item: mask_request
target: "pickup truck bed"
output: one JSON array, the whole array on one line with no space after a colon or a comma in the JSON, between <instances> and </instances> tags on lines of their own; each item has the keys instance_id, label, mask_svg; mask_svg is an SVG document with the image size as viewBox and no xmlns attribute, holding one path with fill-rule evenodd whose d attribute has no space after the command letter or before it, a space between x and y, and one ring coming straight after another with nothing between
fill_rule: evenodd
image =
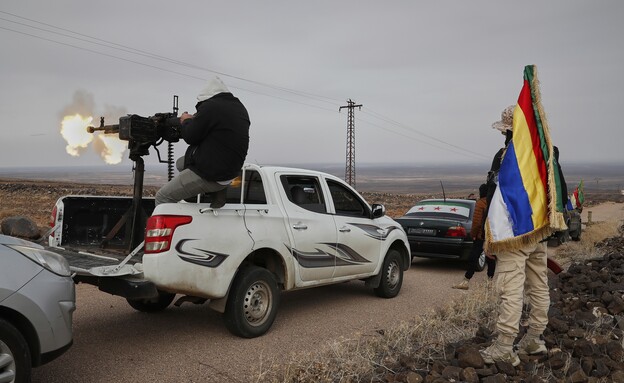
<instances>
[{"instance_id":1,"label":"pickup truck bed","mask_svg":"<svg viewBox=\"0 0 624 383\"><path fill-rule=\"evenodd\" d=\"M102 268L110 270L121 264L127 255L119 251L86 249L74 249L70 250L59 247L44 246L48 249L66 258L72 270L75 274L73 277L76 283L85 283L97 286L101 291L120 296L130 300L145 299L150 299L158 296L158 291L155 285L151 282L144 279L141 274L136 274L130 273L123 269L119 272L111 276L101 275ZM131 265L142 258L142 252L139 252L130 259L128 263Z\"/></svg>"}]
</instances>

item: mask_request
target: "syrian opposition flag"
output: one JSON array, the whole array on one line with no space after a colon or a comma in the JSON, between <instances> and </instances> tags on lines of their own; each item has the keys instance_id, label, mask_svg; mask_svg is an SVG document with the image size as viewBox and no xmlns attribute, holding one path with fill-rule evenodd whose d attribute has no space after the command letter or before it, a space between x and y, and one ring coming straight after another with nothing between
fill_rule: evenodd
<instances>
[{"instance_id":1,"label":"syrian opposition flag","mask_svg":"<svg viewBox=\"0 0 624 383\"><path fill-rule=\"evenodd\" d=\"M544 112L542 107L536 68L533 64L524 68L524 83L513 113L513 136L504 153L499 171L497 188L490 204L485 226L486 230L485 248L492 253L520 248L526 245L537 243L555 231L565 229L566 225L562 214L564 210L561 185L561 178L554 154L549 131Z\"/></svg>"}]
</instances>

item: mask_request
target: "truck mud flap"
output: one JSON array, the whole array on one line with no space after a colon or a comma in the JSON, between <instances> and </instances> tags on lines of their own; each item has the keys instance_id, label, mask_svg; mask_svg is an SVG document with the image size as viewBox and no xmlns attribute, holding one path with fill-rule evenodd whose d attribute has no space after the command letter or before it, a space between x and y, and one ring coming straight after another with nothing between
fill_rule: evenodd
<instances>
[{"instance_id":1,"label":"truck mud flap","mask_svg":"<svg viewBox=\"0 0 624 383\"><path fill-rule=\"evenodd\" d=\"M158 297L158 291L154 283L142 279L118 277L102 277L83 275L77 275L73 277L76 283L85 283L97 286L99 290L110 294L120 296L129 299L149 299Z\"/></svg>"}]
</instances>

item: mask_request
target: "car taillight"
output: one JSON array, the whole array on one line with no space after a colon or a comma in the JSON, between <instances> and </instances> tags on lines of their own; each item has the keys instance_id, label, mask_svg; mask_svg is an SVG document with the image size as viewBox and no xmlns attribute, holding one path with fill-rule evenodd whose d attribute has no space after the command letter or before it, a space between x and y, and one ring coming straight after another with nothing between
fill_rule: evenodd
<instances>
[{"instance_id":1,"label":"car taillight","mask_svg":"<svg viewBox=\"0 0 624 383\"><path fill-rule=\"evenodd\" d=\"M446 233L446 237L466 237L467 235L466 229L462 226L452 226L454 227L449 227Z\"/></svg>"},{"instance_id":2,"label":"car taillight","mask_svg":"<svg viewBox=\"0 0 624 383\"><path fill-rule=\"evenodd\" d=\"M145 236L145 253L155 253L167 251L170 249L172 237L175 230L178 226L189 224L192 220L192 216L162 215L157 215L149 218L147 222Z\"/></svg>"}]
</instances>

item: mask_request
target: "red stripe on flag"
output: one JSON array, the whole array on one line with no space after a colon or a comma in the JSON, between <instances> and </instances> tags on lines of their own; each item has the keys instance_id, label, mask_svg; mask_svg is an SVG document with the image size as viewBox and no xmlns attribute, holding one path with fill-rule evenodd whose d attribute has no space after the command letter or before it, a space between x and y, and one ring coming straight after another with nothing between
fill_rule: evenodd
<instances>
[{"instance_id":1,"label":"red stripe on flag","mask_svg":"<svg viewBox=\"0 0 624 383\"><path fill-rule=\"evenodd\" d=\"M546 162L542 153L540 136L537 127L533 110L533 102L532 102L530 85L528 81L524 79L524 84L519 97L518 103L525 117L529 130L534 154L542 182L542 184L546 189L547 185L547 171Z\"/></svg>"}]
</instances>

